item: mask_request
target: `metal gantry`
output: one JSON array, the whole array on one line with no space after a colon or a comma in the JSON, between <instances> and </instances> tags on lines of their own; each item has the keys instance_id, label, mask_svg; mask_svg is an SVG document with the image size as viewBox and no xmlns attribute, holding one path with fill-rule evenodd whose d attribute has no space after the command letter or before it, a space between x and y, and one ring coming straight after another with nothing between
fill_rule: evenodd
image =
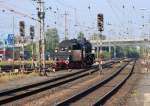
<instances>
[{"instance_id":1,"label":"metal gantry","mask_svg":"<svg viewBox=\"0 0 150 106\"><path fill-rule=\"evenodd\" d=\"M40 50L39 57L39 63L40 69L39 67L40 71L40 72L43 71L45 74L45 7L44 2L45 4L44 0L37 0L37 8L38 14L37 13L38 17L38 18L40 25L39 24L40 28L40 33L39 48L39 52ZM42 67L42 70L41 69Z\"/></svg>"}]
</instances>

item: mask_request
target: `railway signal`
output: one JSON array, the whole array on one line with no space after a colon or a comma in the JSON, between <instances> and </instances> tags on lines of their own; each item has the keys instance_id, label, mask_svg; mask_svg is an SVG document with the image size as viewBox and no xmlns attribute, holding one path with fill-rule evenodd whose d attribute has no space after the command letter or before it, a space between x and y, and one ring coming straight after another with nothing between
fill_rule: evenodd
<instances>
[{"instance_id":1,"label":"railway signal","mask_svg":"<svg viewBox=\"0 0 150 106\"><path fill-rule=\"evenodd\" d=\"M19 57L22 59L22 72L23 72L25 68L24 67L24 44L25 30L25 22L24 21L20 21L19 24L20 35L22 38L22 56Z\"/></svg>"},{"instance_id":2,"label":"railway signal","mask_svg":"<svg viewBox=\"0 0 150 106\"><path fill-rule=\"evenodd\" d=\"M97 15L97 27L98 27L98 31L100 31L100 36L102 36L102 31L104 31L104 17L102 13L100 13ZM101 65L102 58L101 57L99 57L99 51L100 51L100 56L102 54L102 46L101 46L102 45L102 41L101 40L102 40L102 38L100 38L100 44L99 44L98 39L99 39L99 37L97 36L97 58L99 63L99 68L102 71L102 65ZM100 49L99 49L99 45L100 45ZM99 49L99 50L98 49Z\"/></svg>"},{"instance_id":3,"label":"railway signal","mask_svg":"<svg viewBox=\"0 0 150 106\"><path fill-rule=\"evenodd\" d=\"M34 26L31 25L30 28L30 35L32 42L32 68L34 68L34 45L33 40L35 35L35 31Z\"/></svg>"},{"instance_id":4,"label":"railway signal","mask_svg":"<svg viewBox=\"0 0 150 106\"><path fill-rule=\"evenodd\" d=\"M38 11L38 18L40 19L44 19L45 17L45 12Z\"/></svg>"},{"instance_id":5,"label":"railway signal","mask_svg":"<svg viewBox=\"0 0 150 106\"><path fill-rule=\"evenodd\" d=\"M20 36L24 37L25 35L25 25L24 21L20 21L19 24L20 32Z\"/></svg>"},{"instance_id":6,"label":"railway signal","mask_svg":"<svg viewBox=\"0 0 150 106\"><path fill-rule=\"evenodd\" d=\"M97 23L98 29L100 32L104 31L104 20L103 13L102 15L101 13L97 15Z\"/></svg>"},{"instance_id":7,"label":"railway signal","mask_svg":"<svg viewBox=\"0 0 150 106\"><path fill-rule=\"evenodd\" d=\"M34 26L31 25L30 28L30 36L33 41L35 34L35 30Z\"/></svg>"}]
</instances>

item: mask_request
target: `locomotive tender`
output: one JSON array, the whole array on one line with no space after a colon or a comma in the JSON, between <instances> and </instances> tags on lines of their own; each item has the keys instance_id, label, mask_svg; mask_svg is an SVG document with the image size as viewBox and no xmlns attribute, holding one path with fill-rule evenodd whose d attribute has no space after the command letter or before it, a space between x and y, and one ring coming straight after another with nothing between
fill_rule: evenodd
<instances>
[{"instance_id":1,"label":"locomotive tender","mask_svg":"<svg viewBox=\"0 0 150 106\"><path fill-rule=\"evenodd\" d=\"M94 62L95 58L94 54L92 54L92 47L91 43L84 38L81 40L73 39L69 40L65 40L60 43L57 50L55 50L55 53L50 56L53 57L54 61L55 61L53 65L53 69L57 70L60 69L77 68L83 68L91 66Z\"/></svg>"}]
</instances>

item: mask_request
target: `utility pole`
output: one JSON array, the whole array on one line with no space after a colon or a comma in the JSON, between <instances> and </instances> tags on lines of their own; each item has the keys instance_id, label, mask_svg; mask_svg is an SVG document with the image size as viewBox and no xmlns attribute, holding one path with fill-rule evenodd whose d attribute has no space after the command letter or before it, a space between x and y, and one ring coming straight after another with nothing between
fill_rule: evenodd
<instances>
[{"instance_id":1,"label":"utility pole","mask_svg":"<svg viewBox=\"0 0 150 106\"><path fill-rule=\"evenodd\" d=\"M68 38L68 34L67 21L67 16L70 14L67 14L66 10L64 15L65 17L65 40L69 39Z\"/></svg>"},{"instance_id":2,"label":"utility pole","mask_svg":"<svg viewBox=\"0 0 150 106\"><path fill-rule=\"evenodd\" d=\"M75 30L75 36L78 32L78 27L79 25L77 15L77 9L75 7L74 11L75 21L75 26L74 24Z\"/></svg>"},{"instance_id":3,"label":"utility pole","mask_svg":"<svg viewBox=\"0 0 150 106\"><path fill-rule=\"evenodd\" d=\"M14 70L14 66L15 56L15 23L14 14L12 18L13 18L12 22L13 20L12 25L13 38L13 67L12 72Z\"/></svg>"},{"instance_id":4,"label":"utility pole","mask_svg":"<svg viewBox=\"0 0 150 106\"><path fill-rule=\"evenodd\" d=\"M77 13L77 9L75 7L74 11L75 17L75 25L77 28L78 24Z\"/></svg>"},{"instance_id":5,"label":"utility pole","mask_svg":"<svg viewBox=\"0 0 150 106\"><path fill-rule=\"evenodd\" d=\"M150 14L149 16L149 42L150 40Z\"/></svg>"},{"instance_id":6,"label":"utility pole","mask_svg":"<svg viewBox=\"0 0 150 106\"><path fill-rule=\"evenodd\" d=\"M45 13L44 0L39 0L37 1L38 7L38 17L40 24L40 39L39 44L40 54L39 58L40 66L40 71L41 73L41 65L43 69L42 70L44 73L45 74L46 74L45 69ZM42 65L41 63L42 60Z\"/></svg>"}]
</instances>

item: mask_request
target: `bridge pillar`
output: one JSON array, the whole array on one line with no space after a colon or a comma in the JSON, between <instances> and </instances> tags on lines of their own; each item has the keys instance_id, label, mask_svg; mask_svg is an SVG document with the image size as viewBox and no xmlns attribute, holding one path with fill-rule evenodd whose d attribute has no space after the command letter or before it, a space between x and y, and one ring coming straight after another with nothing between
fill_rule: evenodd
<instances>
[{"instance_id":1,"label":"bridge pillar","mask_svg":"<svg viewBox=\"0 0 150 106\"><path fill-rule=\"evenodd\" d=\"M109 46L109 54L111 54L111 46Z\"/></svg>"},{"instance_id":2,"label":"bridge pillar","mask_svg":"<svg viewBox=\"0 0 150 106\"><path fill-rule=\"evenodd\" d=\"M116 46L114 46L114 58L116 58Z\"/></svg>"},{"instance_id":3,"label":"bridge pillar","mask_svg":"<svg viewBox=\"0 0 150 106\"><path fill-rule=\"evenodd\" d=\"M109 44L108 51L110 56L110 60L112 57L111 50L111 46Z\"/></svg>"},{"instance_id":4,"label":"bridge pillar","mask_svg":"<svg viewBox=\"0 0 150 106\"><path fill-rule=\"evenodd\" d=\"M99 49L100 54L102 54L102 50L103 52L102 47L103 46L100 46Z\"/></svg>"}]
</instances>

